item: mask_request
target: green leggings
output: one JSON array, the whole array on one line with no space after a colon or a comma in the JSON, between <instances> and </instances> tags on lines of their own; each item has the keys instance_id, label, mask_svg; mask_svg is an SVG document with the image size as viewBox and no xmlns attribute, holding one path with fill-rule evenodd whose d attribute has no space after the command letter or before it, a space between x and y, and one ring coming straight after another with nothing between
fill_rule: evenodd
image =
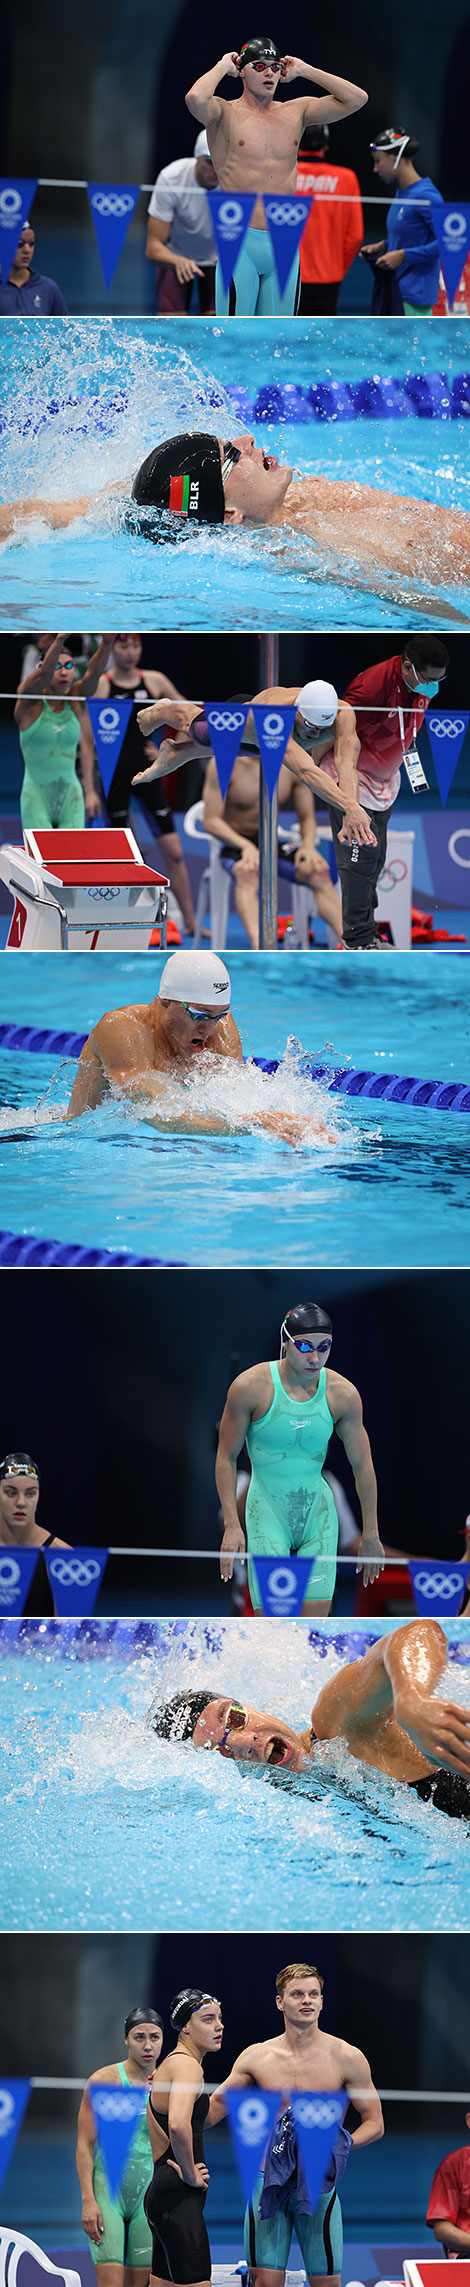
<instances>
[{"instance_id":1,"label":"green leggings","mask_svg":"<svg viewBox=\"0 0 470 2287\"><path fill-rule=\"evenodd\" d=\"M85 824L85 806L82 788L76 774L71 781L69 776L49 780L39 784L32 773L26 767L20 799L20 811L23 828L83 828Z\"/></svg>"},{"instance_id":2,"label":"green leggings","mask_svg":"<svg viewBox=\"0 0 470 2287\"><path fill-rule=\"evenodd\" d=\"M143 2200L153 2173L152 2157L149 2147L149 2159L144 2168L137 2157L133 2164L131 2154L116 2200L111 2200L106 2176L98 2157L95 2163L93 2174L93 2190L102 2214L104 2229L99 2244L88 2241L91 2258L95 2267L101 2264L120 2264L151 2272L152 2240L143 2205Z\"/></svg>"}]
</instances>

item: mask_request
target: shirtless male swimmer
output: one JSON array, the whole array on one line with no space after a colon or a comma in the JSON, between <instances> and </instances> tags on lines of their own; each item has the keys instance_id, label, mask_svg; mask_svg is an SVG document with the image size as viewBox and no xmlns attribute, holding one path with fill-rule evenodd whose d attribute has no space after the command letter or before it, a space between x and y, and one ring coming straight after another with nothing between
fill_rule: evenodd
<instances>
[{"instance_id":1,"label":"shirtless male swimmer","mask_svg":"<svg viewBox=\"0 0 470 2287\"><path fill-rule=\"evenodd\" d=\"M299 1734L282 1720L226 1697L215 1698L212 1692L181 1692L165 1703L153 1701L146 1720L149 1727L161 1737L191 1742L196 1748L215 1749L239 1762L250 1761L304 1775L314 1763L316 1745L340 1737L356 1760L413 1789L425 1801L453 1816L470 1819L470 1711L458 1704L432 1696L447 1663L448 1643L439 1622L419 1618L382 1638L363 1655L348 1663L321 1690L312 1711L311 1723Z\"/></svg>"},{"instance_id":2,"label":"shirtless male swimmer","mask_svg":"<svg viewBox=\"0 0 470 2287\"><path fill-rule=\"evenodd\" d=\"M148 539L161 536L147 516L142 524L137 509L163 511L204 524L269 526L312 539L323 552L326 548L337 566L353 565L363 580L367 573L411 573L427 582L431 562L434 580L462 584L470 579L470 517L430 502L402 497L357 483L331 480L315 474L293 480L292 468L256 445L253 436L244 432L235 440L225 441L195 430L163 441L148 454L133 480L132 495L122 500L124 517L132 530L143 529ZM125 477L105 486L101 492L55 503L37 498L0 505L0 541L8 537L25 516L37 515L58 530L125 490Z\"/></svg>"},{"instance_id":3,"label":"shirtless male swimmer","mask_svg":"<svg viewBox=\"0 0 470 2287\"><path fill-rule=\"evenodd\" d=\"M74 1119L87 1110L95 1110L112 1088L134 1102L151 1099L165 1114L168 1104L166 1082L175 1080L187 1086L192 1062L207 1053L243 1064L243 1052L239 1032L230 1011L231 986L228 971L217 955L206 952L179 952L170 956L163 967L158 993L152 1002L109 1011L96 1024L83 1048L65 1119ZM257 1109L246 1113L242 1107L228 1111L225 1117L199 1111L182 1095L181 1110L171 1097L171 1127L181 1133L216 1134L261 1127L293 1145L301 1141L308 1126L311 1131L314 1119ZM318 1135L331 1142L324 1125L315 1113L314 1124Z\"/></svg>"},{"instance_id":4,"label":"shirtless male swimmer","mask_svg":"<svg viewBox=\"0 0 470 2287\"><path fill-rule=\"evenodd\" d=\"M239 192L257 194L249 226L229 291L224 286L219 261L216 272L216 312L239 316L294 315L300 298L300 270L297 246L284 292L280 291L262 194L296 197L298 150L305 128L342 120L363 107L368 101L367 91L291 56L284 56L271 38L256 37L245 42L239 51L228 52L193 84L185 99L191 115L205 127L218 186L233 201ZM303 95L283 103L275 101L280 86L302 77L327 92L320 96ZM226 76L242 82L240 100L228 102L216 92Z\"/></svg>"}]
</instances>

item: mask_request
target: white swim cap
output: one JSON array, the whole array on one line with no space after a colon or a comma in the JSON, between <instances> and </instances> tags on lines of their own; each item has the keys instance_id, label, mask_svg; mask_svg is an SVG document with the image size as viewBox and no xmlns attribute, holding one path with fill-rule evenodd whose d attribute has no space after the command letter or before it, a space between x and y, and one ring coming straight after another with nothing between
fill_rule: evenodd
<instances>
[{"instance_id":1,"label":"white swim cap","mask_svg":"<svg viewBox=\"0 0 470 2287\"><path fill-rule=\"evenodd\" d=\"M308 683L298 692L297 709L307 723L320 728L328 728L336 717L338 706L338 694L331 683L319 679Z\"/></svg>"},{"instance_id":2,"label":"white swim cap","mask_svg":"<svg viewBox=\"0 0 470 2287\"><path fill-rule=\"evenodd\" d=\"M170 956L165 963L159 985L158 997L165 1000L174 1000L213 1009L221 1014L230 1007L231 987L229 974L224 964L217 955L207 951L187 951L181 950Z\"/></svg>"},{"instance_id":3,"label":"white swim cap","mask_svg":"<svg viewBox=\"0 0 470 2287\"><path fill-rule=\"evenodd\" d=\"M211 156L206 132L203 128L198 135L194 147L193 155L196 160L199 157L206 157L210 159Z\"/></svg>"}]
</instances>

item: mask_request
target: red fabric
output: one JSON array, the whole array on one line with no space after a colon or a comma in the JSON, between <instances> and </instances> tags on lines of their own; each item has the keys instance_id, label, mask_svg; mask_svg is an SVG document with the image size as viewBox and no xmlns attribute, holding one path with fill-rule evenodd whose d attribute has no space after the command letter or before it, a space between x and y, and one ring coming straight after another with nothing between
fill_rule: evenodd
<instances>
[{"instance_id":1,"label":"red fabric","mask_svg":"<svg viewBox=\"0 0 470 2287\"><path fill-rule=\"evenodd\" d=\"M470 2231L470 2143L445 2157L433 2177L427 2213L427 2222L432 2223L436 2220L445 2220L465 2231Z\"/></svg>"},{"instance_id":2,"label":"red fabric","mask_svg":"<svg viewBox=\"0 0 470 2287\"><path fill-rule=\"evenodd\" d=\"M298 160L297 192L304 195L321 191L329 195L315 199L300 245L300 263L301 281L307 283L332 283L342 279L351 265L364 238L363 205L348 202L360 199L360 187L356 174L348 168L337 167L324 156L316 158L306 154Z\"/></svg>"},{"instance_id":3,"label":"red fabric","mask_svg":"<svg viewBox=\"0 0 470 2287\"><path fill-rule=\"evenodd\" d=\"M357 728L362 747L367 751L368 774L376 772L378 778L392 777L403 761L397 712L390 716L372 712L374 700L379 707L401 706L412 710L404 715L404 737L407 750L420 728L430 702L425 696L413 693L404 682L401 670L401 652L384 661L375 664L354 678L343 694L344 700L353 706L371 708L371 712L358 713Z\"/></svg>"},{"instance_id":4,"label":"red fabric","mask_svg":"<svg viewBox=\"0 0 470 2287\"><path fill-rule=\"evenodd\" d=\"M453 307L454 314L470 314L470 254L469 254L457 292L456 298ZM449 314L449 303L442 271L441 269L440 275L438 296L433 308L433 315Z\"/></svg>"}]
</instances>

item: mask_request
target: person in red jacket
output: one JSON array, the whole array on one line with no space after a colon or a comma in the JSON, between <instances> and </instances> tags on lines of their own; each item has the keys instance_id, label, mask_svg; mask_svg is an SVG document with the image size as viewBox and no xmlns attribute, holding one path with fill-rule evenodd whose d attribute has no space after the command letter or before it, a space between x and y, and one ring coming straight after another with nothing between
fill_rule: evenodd
<instances>
[{"instance_id":1,"label":"person in red jacket","mask_svg":"<svg viewBox=\"0 0 470 2287\"><path fill-rule=\"evenodd\" d=\"M329 129L327 125L307 128L303 135L298 156L297 191L304 195L314 194L314 203L300 243L300 262L301 284L300 315L336 313L341 282L351 265L363 241L364 227L359 181L354 171L329 161Z\"/></svg>"},{"instance_id":2,"label":"person in red jacket","mask_svg":"<svg viewBox=\"0 0 470 2287\"><path fill-rule=\"evenodd\" d=\"M435 2173L432 2182L426 2220L446 2255L453 2259L468 2259L470 2255L470 2142L445 2157ZM466 2127L470 2132L470 2111L465 2114Z\"/></svg>"},{"instance_id":3,"label":"person in red jacket","mask_svg":"<svg viewBox=\"0 0 470 2287\"><path fill-rule=\"evenodd\" d=\"M343 821L339 811L329 810L341 886L343 913L343 944L349 949L376 948L383 943L376 929L377 884L386 859L387 829L400 786L401 767L414 744L430 701L436 698L449 669L449 653L440 638L419 633L406 640L403 650L355 676L344 693L342 700L356 711L356 728L361 744L356 764L343 764L338 772L332 751L322 756L322 770L340 783L343 796L354 796L368 812L376 843L359 847L358 843L346 846L339 838Z\"/></svg>"}]
</instances>

